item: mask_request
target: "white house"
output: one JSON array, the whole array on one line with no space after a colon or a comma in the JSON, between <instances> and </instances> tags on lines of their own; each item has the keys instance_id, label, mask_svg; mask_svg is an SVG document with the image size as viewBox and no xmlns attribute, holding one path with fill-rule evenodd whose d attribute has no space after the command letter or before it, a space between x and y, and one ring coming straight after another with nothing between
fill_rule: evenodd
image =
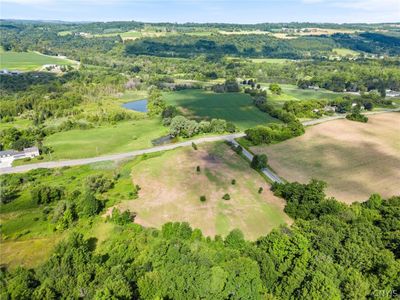
<instances>
[{"instance_id":1,"label":"white house","mask_svg":"<svg viewBox=\"0 0 400 300\"><path fill-rule=\"evenodd\" d=\"M386 96L389 97L399 97L400 95L400 91L395 91L388 89L386 91Z\"/></svg>"},{"instance_id":2,"label":"white house","mask_svg":"<svg viewBox=\"0 0 400 300\"><path fill-rule=\"evenodd\" d=\"M33 158L40 155L39 150L37 147L31 147L27 148L23 148L25 149L22 151L10 150L0 151L0 168L10 167L12 166L12 162L17 159L29 158Z\"/></svg>"}]
</instances>

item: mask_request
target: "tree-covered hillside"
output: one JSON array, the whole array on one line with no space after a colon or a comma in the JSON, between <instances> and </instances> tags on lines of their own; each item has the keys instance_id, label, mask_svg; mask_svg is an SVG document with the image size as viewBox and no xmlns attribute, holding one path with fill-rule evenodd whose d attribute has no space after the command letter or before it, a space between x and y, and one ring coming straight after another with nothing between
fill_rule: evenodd
<instances>
[{"instance_id":1,"label":"tree-covered hillside","mask_svg":"<svg viewBox=\"0 0 400 300\"><path fill-rule=\"evenodd\" d=\"M368 201L347 206L324 196L324 182L314 181L304 185L296 183L276 184L272 189L287 200L286 212L296 220L291 227L279 228L253 242L246 241L240 231L234 230L224 239L218 236L214 238L204 237L200 230L191 228L187 223L167 223L159 230L144 228L131 223L129 219L113 218L108 221L119 223L110 238L100 245L93 239L84 237L78 232L73 234L58 246L47 262L35 269L18 268L14 270L3 269L1 275L2 299L47 299L72 298L95 299L314 299L387 299L398 294L400 287L400 245L399 241L400 219L400 197L384 200L378 195L372 195Z\"/></svg>"}]
</instances>

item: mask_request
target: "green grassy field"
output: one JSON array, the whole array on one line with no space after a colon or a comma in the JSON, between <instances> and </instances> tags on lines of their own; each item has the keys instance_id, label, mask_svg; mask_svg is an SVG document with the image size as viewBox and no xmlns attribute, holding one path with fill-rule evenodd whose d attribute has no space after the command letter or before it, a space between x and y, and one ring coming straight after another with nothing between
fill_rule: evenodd
<instances>
[{"instance_id":1,"label":"green grassy field","mask_svg":"<svg viewBox=\"0 0 400 300\"><path fill-rule=\"evenodd\" d=\"M242 130L254 126L271 122L279 122L267 114L260 111L253 105L251 97L242 93L223 93L223 94L204 91L202 90L184 90L177 92L172 92L164 94L164 98L168 104L178 106L185 115L193 118L202 119L221 118L226 120L232 122Z\"/></svg>"},{"instance_id":2,"label":"green grassy field","mask_svg":"<svg viewBox=\"0 0 400 300\"><path fill-rule=\"evenodd\" d=\"M25 71L30 71L35 70L41 67L42 65L47 64L70 65L74 64L74 62L69 60L60 58L43 55L35 52L0 52L0 69L16 70Z\"/></svg>"},{"instance_id":3,"label":"green grassy field","mask_svg":"<svg viewBox=\"0 0 400 300\"><path fill-rule=\"evenodd\" d=\"M350 56L355 57L353 56L358 56L361 54L358 52L350 49L344 48L335 48L331 51L336 55L343 56Z\"/></svg>"},{"instance_id":4,"label":"green grassy field","mask_svg":"<svg viewBox=\"0 0 400 300\"><path fill-rule=\"evenodd\" d=\"M104 125L96 128L85 130L73 130L57 133L46 138L44 142L45 145L51 147L54 151L51 156L52 159L78 158L91 157L105 154L126 152L151 147L151 140L159 137L167 133L167 128L163 127L158 119L143 119L145 120L129 121L120 122L115 125Z\"/></svg>"},{"instance_id":5,"label":"green grassy field","mask_svg":"<svg viewBox=\"0 0 400 300\"><path fill-rule=\"evenodd\" d=\"M205 235L212 236L216 234L226 236L232 229L237 228L241 229L246 237L253 240L265 234L281 224L290 221L283 211L284 202L273 195L264 179L255 171L251 169L246 161L235 153L225 144L221 142L198 145L198 151L190 147L181 148L159 154L154 157L141 159L132 169L133 182L141 187L137 199L120 202L117 206L123 210L128 209L137 213L135 222L147 226L160 228L167 221L187 221L195 228L200 228ZM222 196L228 192L231 200L223 200ZM202 195L206 196L206 201L202 203L199 199ZM258 191L259 187L263 187L264 191L260 195ZM236 179L236 184L232 185L231 180ZM196 171L196 166L200 166L200 172Z\"/></svg>"},{"instance_id":6,"label":"green grassy field","mask_svg":"<svg viewBox=\"0 0 400 300\"><path fill-rule=\"evenodd\" d=\"M287 101L312 100L322 100L320 99L332 100L340 96L340 93L336 93L323 89L316 90L306 89L301 89L294 85L286 84L280 84L282 91L281 95L272 94L268 89L267 101L272 101L275 105L281 106ZM268 88L269 84L265 83L261 83L261 86Z\"/></svg>"}]
</instances>

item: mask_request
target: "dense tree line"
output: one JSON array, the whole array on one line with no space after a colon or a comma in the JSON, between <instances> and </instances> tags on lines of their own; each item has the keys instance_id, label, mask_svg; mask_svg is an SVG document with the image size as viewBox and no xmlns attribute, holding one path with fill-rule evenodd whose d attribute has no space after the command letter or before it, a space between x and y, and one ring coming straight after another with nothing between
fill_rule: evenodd
<instances>
[{"instance_id":1,"label":"dense tree line","mask_svg":"<svg viewBox=\"0 0 400 300\"><path fill-rule=\"evenodd\" d=\"M273 185L274 194L285 198L287 202L285 210L294 220L293 226L278 228L254 242L247 242L239 230L234 230L224 238L217 236L213 238L203 236L199 229L193 229L186 223L167 223L160 230L145 228L132 223L133 214L114 211L109 221L116 223L118 234L114 234L96 251L93 241L78 233L71 233L69 238L59 244L54 253L43 265L34 269L18 268L14 270L2 269L0 282L2 299L58 299L62 298L105 299L198 299L366 299L389 298L398 294L400 286L400 252L398 234L400 227L400 197L384 200L378 195L372 195L365 203L355 203L349 206L327 197L324 191L325 183L314 180L308 184L292 183Z\"/></svg>"}]
</instances>

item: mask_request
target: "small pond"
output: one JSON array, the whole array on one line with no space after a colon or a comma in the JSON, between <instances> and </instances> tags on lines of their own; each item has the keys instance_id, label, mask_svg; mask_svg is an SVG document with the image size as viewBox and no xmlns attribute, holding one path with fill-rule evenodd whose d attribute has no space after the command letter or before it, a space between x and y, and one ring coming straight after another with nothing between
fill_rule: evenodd
<instances>
[{"instance_id":1,"label":"small pond","mask_svg":"<svg viewBox=\"0 0 400 300\"><path fill-rule=\"evenodd\" d=\"M125 103L122 106L125 108L136 111L141 112L147 112L147 99L142 99L144 100L137 100Z\"/></svg>"}]
</instances>

